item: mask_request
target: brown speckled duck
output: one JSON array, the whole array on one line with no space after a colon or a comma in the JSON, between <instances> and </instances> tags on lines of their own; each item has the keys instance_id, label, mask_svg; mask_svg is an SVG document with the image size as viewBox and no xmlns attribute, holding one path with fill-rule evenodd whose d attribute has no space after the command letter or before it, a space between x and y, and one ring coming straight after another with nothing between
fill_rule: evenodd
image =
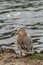
<instances>
[{"instance_id":1,"label":"brown speckled duck","mask_svg":"<svg viewBox=\"0 0 43 65\"><path fill-rule=\"evenodd\" d=\"M17 32L16 34L18 35L17 40L17 46L21 53L21 56L23 56L22 52L23 54L23 50L26 54L29 53L27 54L32 54L33 52L33 43L31 37L28 37L27 32L24 28L20 28Z\"/></svg>"}]
</instances>

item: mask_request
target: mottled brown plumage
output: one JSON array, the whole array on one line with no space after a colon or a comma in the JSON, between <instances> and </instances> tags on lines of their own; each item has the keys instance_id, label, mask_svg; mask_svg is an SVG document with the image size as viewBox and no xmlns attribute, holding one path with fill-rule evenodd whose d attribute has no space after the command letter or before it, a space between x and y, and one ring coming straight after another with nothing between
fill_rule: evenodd
<instances>
[{"instance_id":1,"label":"mottled brown plumage","mask_svg":"<svg viewBox=\"0 0 43 65\"><path fill-rule=\"evenodd\" d=\"M19 50L20 50L22 56L23 51L22 53L22 49L25 53L32 53L33 51L33 43L30 37L28 37L27 32L24 28L20 28L17 32L16 34L18 35L17 40L17 45Z\"/></svg>"}]
</instances>

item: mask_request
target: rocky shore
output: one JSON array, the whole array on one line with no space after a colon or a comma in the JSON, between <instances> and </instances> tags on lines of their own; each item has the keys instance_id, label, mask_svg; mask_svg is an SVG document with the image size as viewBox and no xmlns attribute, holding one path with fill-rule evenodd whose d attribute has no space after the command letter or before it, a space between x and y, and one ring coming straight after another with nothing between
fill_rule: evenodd
<instances>
[{"instance_id":1,"label":"rocky shore","mask_svg":"<svg viewBox=\"0 0 43 65\"><path fill-rule=\"evenodd\" d=\"M39 54L34 55L36 54L32 55L29 55L21 58L20 56L19 58L19 54L16 54L14 50L10 49L2 48L0 48L0 65L43 65L43 54L41 54L37 55Z\"/></svg>"}]
</instances>

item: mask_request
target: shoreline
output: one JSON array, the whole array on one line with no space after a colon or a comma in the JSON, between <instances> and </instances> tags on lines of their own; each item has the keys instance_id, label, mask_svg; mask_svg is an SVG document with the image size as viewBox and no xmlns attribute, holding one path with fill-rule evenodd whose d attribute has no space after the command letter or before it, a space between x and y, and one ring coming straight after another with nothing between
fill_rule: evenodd
<instances>
[{"instance_id":1,"label":"shoreline","mask_svg":"<svg viewBox=\"0 0 43 65\"><path fill-rule=\"evenodd\" d=\"M20 58L18 53L17 55L14 50L7 48L9 49L4 48L0 48L0 65L43 65L43 54L36 54L38 53L30 55Z\"/></svg>"}]
</instances>

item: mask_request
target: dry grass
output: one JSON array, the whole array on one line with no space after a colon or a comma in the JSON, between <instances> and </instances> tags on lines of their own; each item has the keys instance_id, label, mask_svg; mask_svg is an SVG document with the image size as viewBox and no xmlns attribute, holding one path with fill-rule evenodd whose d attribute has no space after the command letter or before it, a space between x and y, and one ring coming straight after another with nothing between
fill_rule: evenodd
<instances>
[{"instance_id":1,"label":"dry grass","mask_svg":"<svg viewBox=\"0 0 43 65\"><path fill-rule=\"evenodd\" d=\"M1 53L0 51L0 65L43 65L43 54L36 54L28 55L24 57L20 58L22 57L19 57L19 54L15 54L15 52L11 49L2 49L4 50L0 49ZM12 51L14 52L11 52Z\"/></svg>"}]
</instances>

